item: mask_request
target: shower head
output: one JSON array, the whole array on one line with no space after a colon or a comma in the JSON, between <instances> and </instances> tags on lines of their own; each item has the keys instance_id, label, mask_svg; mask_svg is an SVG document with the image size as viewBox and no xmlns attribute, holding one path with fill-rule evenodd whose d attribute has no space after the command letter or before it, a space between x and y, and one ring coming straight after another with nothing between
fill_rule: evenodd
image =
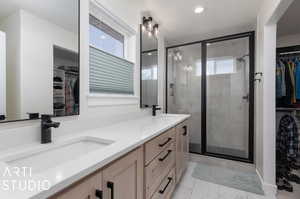
<instances>
[{"instance_id":1,"label":"shower head","mask_svg":"<svg viewBox=\"0 0 300 199\"><path fill-rule=\"evenodd\" d=\"M242 62L246 62L245 58L249 56L249 54L245 54L247 55L243 55L242 57L237 58L237 61Z\"/></svg>"}]
</instances>

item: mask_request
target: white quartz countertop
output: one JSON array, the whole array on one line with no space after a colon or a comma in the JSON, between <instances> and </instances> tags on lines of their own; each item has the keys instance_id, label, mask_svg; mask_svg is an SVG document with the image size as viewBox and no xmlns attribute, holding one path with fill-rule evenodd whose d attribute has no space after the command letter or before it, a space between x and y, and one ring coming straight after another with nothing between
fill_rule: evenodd
<instances>
[{"instance_id":1,"label":"white quartz countertop","mask_svg":"<svg viewBox=\"0 0 300 199\"><path fill-rule=\"evenodd\" d=\"M28 198L37 199L41 199L46 198L62 190L75 182L101 168L155 137L172 127L182 122L190 117L189 115L161 114L155 117L147 116L137 119L122 122L102 128L90 130L72 135L61 136L53 140L53 143L47 144L47 146L38 143L15 148L5 152L0 153L0 174L3 175L5 172L5 180L11 180L4 182L3 176L0 176L0 182L0 186L4 187L4 183L9 183L10 187L10 190L0 190L0 199L24 199ZM51 183L50 189L46 190L39 190L35 189L31 192L28 188L24 191L18 189L12 190L11 183L12 180L16 180L13 174L10 179L6 170L8 166L5 160L10 157L16 154L25 153L29 150L38 149L42 147L47 147L62 142L67 142L71 140L82 138L83 137L90 137L100 139L113 141L113 143L103 148L91 152L67 162L36 173L32 172L30 176L20 176L21 182L27 182L31 180L39 181L46 180Z\"/></svg>"}]
</instances>

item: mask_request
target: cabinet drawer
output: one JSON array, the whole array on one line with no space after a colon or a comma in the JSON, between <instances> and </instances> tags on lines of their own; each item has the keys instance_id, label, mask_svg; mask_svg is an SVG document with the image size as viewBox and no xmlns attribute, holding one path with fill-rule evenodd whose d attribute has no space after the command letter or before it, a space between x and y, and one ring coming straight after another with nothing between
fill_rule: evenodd
<instances>
[{"instance_id":1,"label":"cabinet drawer","mask_svg":"<svg viewBox=\"0 0 300 199\"><path fill-rule=\"evenodd\" d=\"M151 198L152 199L170 199L172 195L175 188L176 183L175 182L175 169L172 169L170 173L165 177L159 187Z\"/></svg>"},{"instance_id":2,"label":"cabinet drawer","mask_svg":"<svg viewBox=\"0 0 300 199\"><path fill-rule=\"evenodd\" d=\"M175 140L175 136L176 132L175 128L173 128L171 129L159 136L153 139L145 144L145 163L147 166L150 162L152 160L159 154L168 147L169 143L174 142Z\"/></svg>"},{"instance_id":3,"label":"cabinet drawer","mask_svg":"<svg viewBox=\"0 0 300 199\"><path fill-rule=\"evenodd\" d=\"M175 153L176 155L175 148L175 143L171 142L166 149L159 154L146 168L145 172L146 194L146 198L150 198L161 183L163 179L175 166Z\"/></svg>"}]
</instances>

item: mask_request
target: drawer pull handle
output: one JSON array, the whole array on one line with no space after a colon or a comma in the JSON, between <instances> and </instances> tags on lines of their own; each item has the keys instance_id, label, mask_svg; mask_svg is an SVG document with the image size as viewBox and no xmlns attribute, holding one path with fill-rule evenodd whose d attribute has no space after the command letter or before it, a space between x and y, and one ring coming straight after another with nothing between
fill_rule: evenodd
<instances>
[{"instance_id":1,"label":"drawer pull handle","mask_svg":"<svg viewBox=\"0 0 300 199\"><path fill-rule=\"evenodd\" d=\"M163 147L167 144L172 140L172 138L168 138L167 141L161 144L159 144L159 147Z\"/></svg>"},{"instance_id":2,"label":"drawer pull handle","mask_svg":"<svg viewBox=\"0 0 300 199\"><path fill-rule=\"evenodd\" d=\"M114 183L109 181L108 183L107 181L107 186L110 190L111 188L111 199L114 199Z\"/></svg>"},{"instance_id":3,"label":"drawer pull handle","mask_svg":"<svg viewBox=\"0 0 300 199\"><path fill-rule=\"evenodd\" d=\"M184 132L182 135L185 136L187 135L187 126L183 126Z\"/></svg>"},{"instance_id":4,"label":"drawer pull handle","mask_svg":"<svg viewBox=\"0 0 300 199\"><path fill-rule=\"evenodd\" d=\"M95 194L96 198L101 199L103 199L103 192L102 191L97 189Z\"/></svg>"},{"instance_id":5,"label":"drawer pull handle","mask_svg":"<svg viewBox=\"0 0 300 199\"><path fill-rule=\"evenodd\" d=\"M168 182L166 186L165 186L163 190L159 190L160 195L161 194L165 194L164 193L168 187L170 183L171 183L173 179L170 177L168 177Z\"/></svg>"},{"instance_id":6,"label":"drawer pull handle","mask_svg":"<svg viewBox=\"0 0 300 199\"><path fill-rule=\"evenodd\" d=\"M171 154L172 150L168 150L167 154L163 157L158 159L160 160L159 161L163 162L161 161L163 161Z\"/></svg>"}]
</instances>

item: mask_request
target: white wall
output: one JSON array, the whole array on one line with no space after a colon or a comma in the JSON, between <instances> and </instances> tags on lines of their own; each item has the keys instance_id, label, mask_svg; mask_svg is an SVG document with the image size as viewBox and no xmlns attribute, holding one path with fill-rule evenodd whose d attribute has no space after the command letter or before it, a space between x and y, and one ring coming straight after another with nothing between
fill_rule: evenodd
<instances>
[{"instance_id":1,"label":"white wall","mask_svg":"<svg viewBox=\"0 0 300 199\"><path fill-rule=\"evenodd\" d=\"M0 115L6 115L6 36L4 32L0 31Z\"/></svg>"},{"instance_id":2,"label":"white wall","mask_svg":"<svg viewBox=\"0 0 300 199\"><path fill-rule=\"evenodd\" d=\"M277 38L277 47L286 47L291 46L300 45L300 33L296 34L290 35L281 36Z\"/></svg>"},{"instance_id":3,"label":"white wall","mask_svg":"<svg viewBox=\"0 0 300 199\"><path fill-rule=\"evenodd\" d=\"M53 130L54 139L57 136L61 136L70 133L76 133L84 130L107 125L123 120L138 117L142 114L150 114L139 109L139 46L139 37L132 38L132 39L136 46L132 48L132 52L130 52L135 59L136 64L135 69L135 86L137 89L137 99L133 99L134 103L126 97L122 96L117 96L114 98L108 98L103 96L99 99L112 103L117 103L114 105L99 105L96 103L91 104L91 102L98 101L98 97L94 98L88 96L88 78L89 44L89 1L80 1L81 5L81 10L80 25L81 23L80 40L81 51L80 58L80 68L81 80L80 87L81 91L80 100L80 116L57 118L53 120L62 122L61 127ZM27 143L28 142L40 142L40 121L31 121L29 122L22 122L10 124L0 124L0 144L1 148L5 148ZM120 1L114 0L99 0L99 2L106 6L112 14L121 18L126 23L132 27L138 33L138 25L140 22L140 13L143 8L143 1L137 0L124 0ZM127 103L116 104L119 102L125 102Z\"/></svg>"},{"instance_id":4,"label":"white wall","mask_svg":"<svg viewBox=\"0 0 300 199\"><path fill-rule=\"evenodd\" d=\"M263 0L257 19L256 56L256 72L263 72L262 83L256 83L255 92L256 99L255 100L255 121L256 125L255 130L255 153L256 155L255 160L257 169L263 180L267 192L270 191L274 192L276 190L275 181L275 143L276 139L275 120L275 74L276 52L276 24L285 11L292 2L294 0Z\"/></svg>"},{"instance_id":5,"label":"white wall","mask_svg":"<svg viewBox=\"0 0 300 199\"><path fill-rule=\"evenodd\" d=\"M78 37L77 33L70 32L46 20L32 14L24 10L21 10L21 88L21 109L22 119L29 116L25 113L32 112L30 113L38 112L44 114L53 114L53 70L54 66L53 49L54 44L55 45L78 53Z\"/></svg>"}]
</instances>

